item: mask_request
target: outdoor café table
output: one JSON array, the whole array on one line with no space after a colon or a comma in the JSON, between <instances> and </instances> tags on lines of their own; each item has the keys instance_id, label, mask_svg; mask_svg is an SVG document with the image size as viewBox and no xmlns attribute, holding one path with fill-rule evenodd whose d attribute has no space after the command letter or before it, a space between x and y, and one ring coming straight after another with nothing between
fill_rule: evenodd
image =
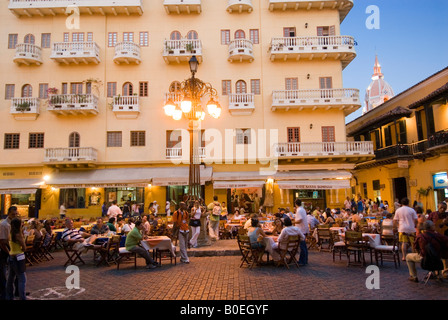
<instances>
[{"instance_id":1,"label":"outdoor caf\u00e9 table","mask_svg":"<svg viewBox=\"0 0 448 320\"><path fill-rule=\"evenodd\" d=\"M265 245L265 251L269 253L274 261L278 261L280 260L280 256L277 250L274 250L278 248L278 236L266 236L268 237L263 238L263 242Z\"/></svg>"},{"instance_id":2,"label":"outdoor caf\u00e9 table","mask_svg":"<svg viewBox=\"0 0 448 320\"><path fill-rule=\"evenodd\" d=\"M333 231L338 231L339 234L341 234L345 232L346 228L344 227L330 227L330 230Z\"/></svg>"},{"instance_id":3,"label":"outdoor caf\u00e9 table","mask_svg":"<svg viewBox=\"0 0 448 320\"><path fill-rule=\"evenodd\" d=\"M174 256L176 255L175 248L172 243L170 238L166 236L151 236L146 239L141 241L142 246L147 250L156 250L154 249L163 250L170 250L171 252Z\"/></svg>"},{"instance_id":4,"label":"outdoor caf\u00e9 table","mask_svg":"<svg viewBox=\"0 0 448 320\"><path fill-rule=\"evenodd\" d=\"M362 235L365 241L366 239L369 243L370 248L374 248L379 245L381 245L381 237L379 234L375 234L363 233ZM345 237L345 233L340 234L343 238Z\"/></svg>"}]
</instances>

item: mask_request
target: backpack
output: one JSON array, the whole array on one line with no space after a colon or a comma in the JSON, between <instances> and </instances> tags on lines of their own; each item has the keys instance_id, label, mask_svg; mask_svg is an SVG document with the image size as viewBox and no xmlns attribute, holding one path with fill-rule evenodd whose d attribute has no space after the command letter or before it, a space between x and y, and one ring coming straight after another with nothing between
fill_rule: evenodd
<instances>
[{"instance_id":1,"label":"backpack","mask_svg":"<svg viewBox=\"0 0 448 320\"><path fill-rule=\"evenodd\" d=\"M221 207L219 205L215 205L213 209L212 214L215 216L220 216L221 212Z\"/></svg>"},{"instance_id":2,"label":"backpack","mask_svg":"<svg viewBox=\"0 0 448 320\"><path fill-rule=\"evenodd\" d=\"M442 261L439 257L438 253L437 252L432 244L432 241L428 241L426 245L425 246L425 253L426 253L421 262L421 265L422 269L429 271L433 271L442 270L444 269ZM435 240L434 239L438 241L433 235L429 234L431 238L431 240Z\"/></svg>"}]
</instances>

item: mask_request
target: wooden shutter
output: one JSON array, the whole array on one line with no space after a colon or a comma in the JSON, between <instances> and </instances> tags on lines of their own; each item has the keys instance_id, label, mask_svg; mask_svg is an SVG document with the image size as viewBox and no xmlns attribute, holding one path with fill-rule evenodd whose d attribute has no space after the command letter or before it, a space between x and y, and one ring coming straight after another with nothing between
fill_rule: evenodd
<instances>
[{"instance_id":1,"label":"wooden shutter","mask_svg":"<svg viewBox=\"0 0 448 320\"><path fill-rule=\"evenodd\" d=\"M322 129L322 142L335 142L335 127L333 126L323 126Z\"/></svg>"},{"instance_id":2,"label":"wooden shutter","mask_svg":"<svg viewBox=\"0 0 448 320\"><path fill-rule=\"evenodd\" d=\"M298 127L293 127L291 128L287 128L288 140L288 142L300 142L300 128Z\"/></svg>"},{"instance_id":3,"label":"wooden shutter","mask_svg":"<svg viewBox=\"0 0 448 320\"><path fill-rule=\"evenodd\" d=\"M236 82L236 93L239 94L247 93L247 89L246 82L242 80L240 80Z\"/></svg>"},{"instance_id":4,"label":"wooden shutter","mask_svg":"<svg viewBox=\"0 0 448 320\"><path fill-rule=\"evenodd\" d=\"M329 29L329 34L330 36L334 36L335 34L335 26L333 25L334 26L330 26Z\"/></svg>"}]
</instances>

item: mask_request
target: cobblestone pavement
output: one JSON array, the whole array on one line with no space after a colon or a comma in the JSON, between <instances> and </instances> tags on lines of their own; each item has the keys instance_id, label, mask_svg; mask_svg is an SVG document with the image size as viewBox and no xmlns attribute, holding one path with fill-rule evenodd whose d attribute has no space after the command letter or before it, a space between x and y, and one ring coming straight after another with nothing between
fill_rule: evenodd
<instances>
[{"instance_id":1,"label":"cobblestone pavement","mask_svg":"<svg viewBox=\"0 0 448 320\"><path fill-rule=\"evenodd\" d=\"M380 290L370 290L366 288L366 280L369 276L364 268L346 266L346 258L332 262L332 253L311 251L309 257L309 265L298 269L294 267L288 268L268 265L251 269L239 268L240 256L190 257L191 264L184 264L170 265L169 261L164 261L161 268L146 271L143 259L138 259L138 267L135 271L132 263L124 263L120 265L120 270L116 270L116 266L108 266L95 267L92 253L85 255L86 265L80 266L80 290L64 290L66 280L70 275L63 266L66 260L64 252L54 252L54 260L33 266L27 268L27 291L31 291L30 298L86 300L106 299L119 300L279 300L320 299L328 300L339 299L347 300L396 299L410 300L417 299L448 299L448 281L441 283L431 280L426 286L422 283L413 283L408 280L407 266L402 263L400 269L395 269L393 262L386 262L380 269ZM424 270L418 269L420 279L425 275Z\"/></svg>"}]
</instances>

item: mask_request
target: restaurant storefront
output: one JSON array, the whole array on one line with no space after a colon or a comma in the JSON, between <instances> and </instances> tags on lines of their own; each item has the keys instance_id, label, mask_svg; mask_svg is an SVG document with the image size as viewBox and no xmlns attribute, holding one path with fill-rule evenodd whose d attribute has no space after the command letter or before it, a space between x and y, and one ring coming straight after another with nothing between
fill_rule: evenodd
<instances>
[{"instance_id":1,"label":"restaurant storefront","mask_svg":"<svg viewBox=\"0 0 448 320\"><path fill-rule=\"evenodd\" d=\"M40 203L39 199L35 199L40 197L40 186L43 182L42 180L32 179L7 179L3 180L0 180L0 210L2 216L6 215L10 206L17 206L20 216L24 218L36 217L36 205L38 211Z\"/></svg>"}]
</instances>

